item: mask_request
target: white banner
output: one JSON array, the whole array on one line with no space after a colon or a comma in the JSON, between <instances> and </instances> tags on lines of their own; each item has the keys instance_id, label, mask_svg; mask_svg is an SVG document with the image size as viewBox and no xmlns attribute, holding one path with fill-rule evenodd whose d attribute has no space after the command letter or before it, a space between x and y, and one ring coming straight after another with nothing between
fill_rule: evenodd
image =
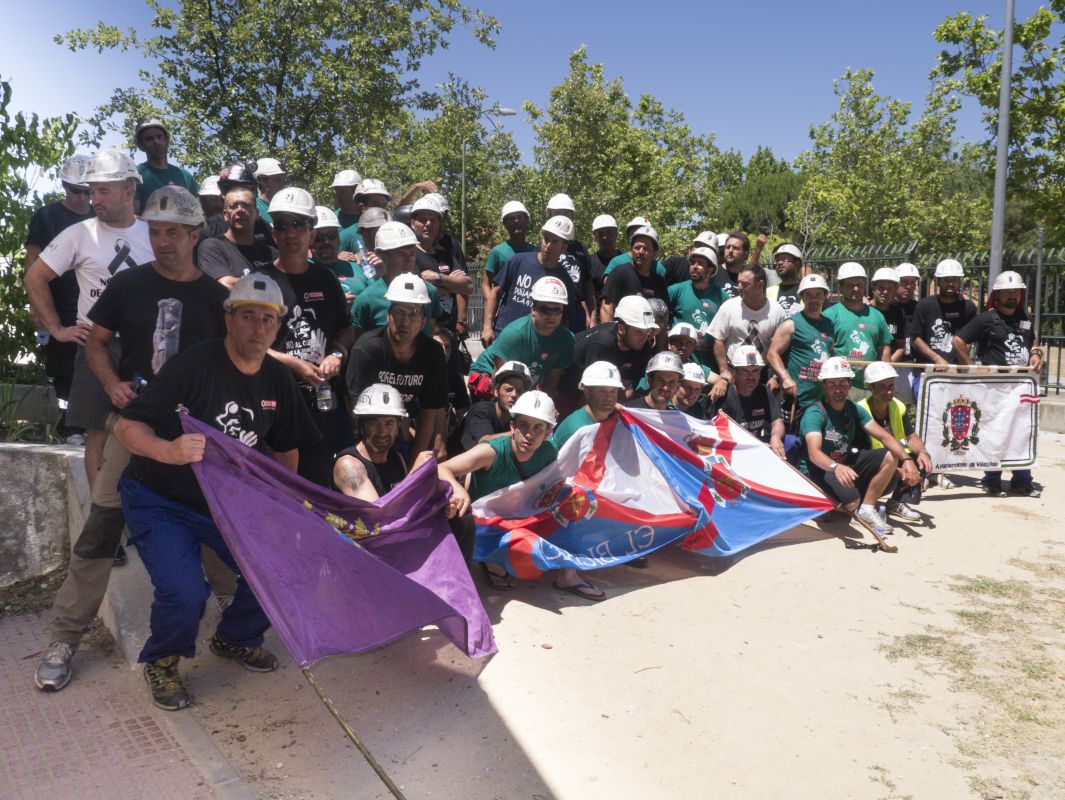
<instances>
[{"instance_id":1,"label":"white banner","mask_svg":"<svg viewBox=\"0 0 1065 800\"><path fill-rule=\"evenodd\" d=\"M976 471L1024 468L1035 465L1038 427L1039 390L1036 375L1022 374L924 373L921 377L917 406L917 432L925 444L936 470Z\"/></svg>"}]
</instances>

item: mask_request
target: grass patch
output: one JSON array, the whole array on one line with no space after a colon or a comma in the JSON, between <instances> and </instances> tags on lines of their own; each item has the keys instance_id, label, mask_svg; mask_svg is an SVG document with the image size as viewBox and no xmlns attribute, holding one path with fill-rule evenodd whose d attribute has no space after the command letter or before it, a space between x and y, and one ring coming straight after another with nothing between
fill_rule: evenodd
<instances>
[{"instance_id":1,"label":"grass patch","mask_svg":"<svg viewBox=\"0 0 1065 800\"><path fill-rule=\"evenodd\" d=\"M1015 580L999 580L983 576L969 577L956 575L952 577L961 583L950 585L952 589L964 594L1005 599L1025 600L1031 595L1031 588L1026 582Z\"/></svg>"},{"instance_id":2,"label":"grass patch","mask_svg":"<svg viewBox=\"0 0 1065 800\"><path fill-rule=\"evenodd\" d=\"M882 645L881 649L889 660L896 661L903 658L934 660L956 672L970 672L975 662L975 652L973 646L959 644L944 636L925 633L923 634L909 634L895 638L894 642L888 645Z\"/></svg>"}]
</instances>

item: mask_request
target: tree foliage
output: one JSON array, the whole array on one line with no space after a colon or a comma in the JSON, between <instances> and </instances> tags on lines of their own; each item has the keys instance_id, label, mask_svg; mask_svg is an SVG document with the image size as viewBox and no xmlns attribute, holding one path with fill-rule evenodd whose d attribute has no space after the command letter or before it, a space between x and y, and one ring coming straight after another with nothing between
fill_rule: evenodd
<instances>
[{"instance_id":1,"label":"tree foliage","mask_svg":"<svg viewBox=\"0 0 1065 800\"><path fill-rule=\"evenodd\" d=\"M744 170L743 179L723 196L716 218L718 225L722 229L764 233L771 237L787 238L789 234L787 222L787 208L797 197L803 181L802 177L793 170L785 160L776 158L769 147L758 146L754 154L750 157Z\"/></svg>"},{"instance_id":2,"label":"tree foliage","mask_svg":"<svg viewBox=\"0 0 1065 800\"><path fill-rule=\"evenodd\" d=\"M1008 204L1020 204L1028 211L1029 229L1047 224L1049 242L1065 245L1065 227L1060 210L1065 204L1065 0L1050 0L1049 7L1039 7L1031 17L1015 24L1009 139ZM999 97L1003 31L989 27L986 17L962 12L944 20L935 30L935 38L945 46L931 75L939 92L958 92L976 99L982 108L987 133L983 155L986 164L993 165L993 150L997 143L997 113Z\"/></svg>"}]
</instances>

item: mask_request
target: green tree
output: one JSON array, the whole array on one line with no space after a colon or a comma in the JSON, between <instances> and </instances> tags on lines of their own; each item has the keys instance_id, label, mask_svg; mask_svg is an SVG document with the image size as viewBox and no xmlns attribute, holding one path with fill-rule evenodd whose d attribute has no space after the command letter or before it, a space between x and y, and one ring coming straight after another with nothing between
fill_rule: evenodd
<instances>
[{"instance_id":1,"label":"green tree","mask_svg":"<svg viewBox=\"0 0 1065 800\"><path fill-rule=\"evenodd\" d=\"M1027 212L1028 230L1015 233L1028 236L1041 223L1047 226L1048 241L1065 245L1065 224L1060 211L1065 202L1065 0L1049 0L1048 7L1039 7L1030 18L1015 24L1009 139L1008 205L1018 205ZM975 17L963 11L943 21L935 30L934 37L948 48L941 52L931 76L940 92L957 92L975 99L984 110L983 117L987 133L983 155L989 168L993 163L993 150L997 143L997 115L1000 87L1002 31L989 26L986 16ZM1017 247L1017 241L1007 240L1010 246Z\"/></svg>"},{"instance_id":2,"label":"green tree","mask_svg":"<svg viewBox=\"0 0 1065 800\"><path fill-rule=\"evenodd\" d=\"M24 243L32 212L46 200L35 186L39 179L57 170L64 159L73 154L75 133L79 121L71 114L54 118L40 118L37 114L11 113L9 107L12 95L12 84L0 81L0 319L0 371L10 375L15 363L33 351L34 331L28 315L28 301L22 281L21 261L24 254Z\"/></svg>"},{"instance_id":3,"label":"green tree","mask_svg":"<svg viewBox=\"0 0 1065 800\"><path fill-rule=\"evenodd\" d=\"M795 163L805 180L797 198L788 207L789 225L805 245L849 246L918 240L926 247L938 250L970 249L985 246L989 233L990 205L987 193L958 179L974 166L971 153L957 145L954 136L957 101L941 93L931 92L923 114L910 126L910 103L875 94L872 70L847 71L834 86L841 105L828 122L811 127L812 149L801 154Z\"/></svg>"},{"instance_id":4,"label":"green tree","mask_svg":"<svg viewBox=\"0 0 1065 800\"><path fill-rule=\"evenodd\" d=\"M721 228L764 233L771 237L787 238L787 208L797 197L803 181L785 160L776 158L770 148L759 146L746 164L743 181L730 190L723 197L716 217Z\"/></svg>"},{"instance_id":5,"label":"green tree","mask_svg":"<svg viewBox=\"0 0 1065 800\"><path fill-rule=\"evenodd\" d=\"M145 0L152 12L151 35L101 22L91 29L71 31L55 39L73 50L137 50L147 63L138 73L139 85L119 89L90 119L97 131L122 130L131 140L136 121L155 115L172 122L174 155L192 168L215 171L236 154L247 159L269 155L282 159L294 183L308 183L343 153L357 163L373 142L387 141L405 105L427 106L432 100L414 78L423 58L445 45L456 23L471 29L477 40L492 47L497 21L454 0L393 0L387 3L350 3L332 0L184 0L170 8L160 0Z\"/></svg>"}]
</instances>

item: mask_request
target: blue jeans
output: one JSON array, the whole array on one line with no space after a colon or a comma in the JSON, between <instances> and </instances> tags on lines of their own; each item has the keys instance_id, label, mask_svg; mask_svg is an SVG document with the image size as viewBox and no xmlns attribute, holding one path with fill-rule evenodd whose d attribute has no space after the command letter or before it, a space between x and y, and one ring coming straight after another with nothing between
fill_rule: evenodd
<instances>
[{"instance_id":1,"label":"blue jeans","mask_svg":"<svg viewBox=\"0 0 1065 800\"><path fill-rule=\"evenodd\" d=\"M1030 487L1033 480L1032 471L1028 469L1012 470L1010 485L1010 489L1020 489ZM983 486L997 490L1002 490L1002 471L986 471L981 482Z\"/></svg>"},{"instance_id":2,"label":"blue jeans","mask_svg":"<svg viewBox=\"0 0 1065 800\"><path fill-rule=\"evenodd\" d=\"M161 496L142 483L124 476L119 485L125 519L130 532L129 543L135 546L152 582L154 594L150 618L150 635L139 656L140 663L172 655L193 658L198 630L210 592L202 567L201 544L210 547L228 567L239 573L239 568L212 519L185 505ZM229 643L243 647L255 647L263 642L263 634L271 624L242 576L238 576L233 602L223 612L217 633Z\"/></svg>"}]
</instances>

